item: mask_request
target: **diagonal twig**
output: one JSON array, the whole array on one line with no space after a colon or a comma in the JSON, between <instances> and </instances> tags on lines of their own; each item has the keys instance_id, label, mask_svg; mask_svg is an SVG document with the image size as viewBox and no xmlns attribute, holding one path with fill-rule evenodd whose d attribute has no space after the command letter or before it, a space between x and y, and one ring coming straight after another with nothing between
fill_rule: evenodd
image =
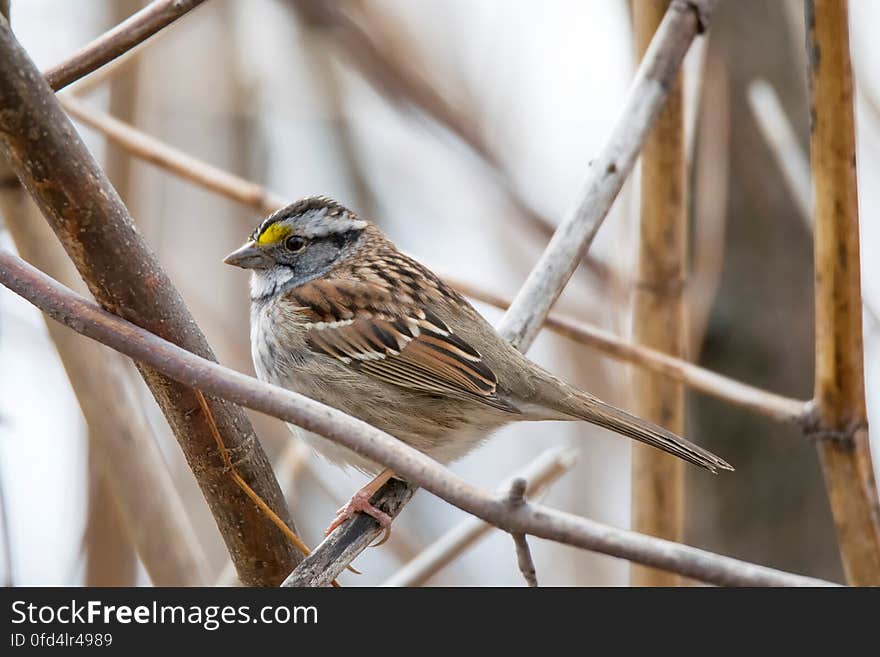
<instances>
[{"instance_id":1,"label":"diagonal twig","mask_svg":"<svg viewBox=\"0 0 880 657\"><path fill-rule=\"evenodd\" d=\"M545 320L544 328L582 344L592 347L612 358L633 364L666 377L672 380L681 382L696 390L779 421L800 424L808 420L811 409L809 402L786 397L741 382L682 359L645 346L630 342L598 326L558 313L551 312ZM480 286L444 275L443 280L466 296L502 309L509 308L511 301Z\"/></svg>"},{"instance_id":2,"label":"diagonal twig","mask_svg":"<svg viewBox=\"0 0 880 657\"><path fill-rule=\"evenodd\" d=\"M543 322L577 265L590 245L633 166L650 129L664 103L677 75L684 56L693 40L706 26L707 21L718 0L673 0L654 36L640 65L615 125L602 150L591 164L585 181L574 204L529 275L498 327L499 332L518 348L527 349L538 333Z\"/></svg>"},{"instance_id":3,"label":"diagonal twig","mask_svg":"<svg viewBox=\"0 0 880 657\"><path fill-rule=\"evenodd\" d=\"M96 39L69 58L47 70L45 76L51 88L57 91L101 67L149 38L204 2L206 0L156 0Z\"/></svg>"},{"instance_id":4,"label":"diagonal twig","mask_svg":"<svg viewBox=\"0 0 880 657\"><path fill-rule=\"evenodd\" d=\"M92 108L66 92L58 96L61 105L76 119L100 131L134 155L193 183L265 214L270 214L287 203L284 198L257 184L198 159L117 119L106 113Z\"/></svg>"}]
</instances>

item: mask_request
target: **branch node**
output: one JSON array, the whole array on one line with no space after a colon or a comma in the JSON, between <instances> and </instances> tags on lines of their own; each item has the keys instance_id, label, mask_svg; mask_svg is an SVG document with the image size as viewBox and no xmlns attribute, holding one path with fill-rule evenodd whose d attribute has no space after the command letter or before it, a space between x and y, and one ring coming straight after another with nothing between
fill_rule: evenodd
<instances>
[{"instance_id":1,"label":"branch node","mask_svg":"<svg viewBox=\"0 0 880 657\"><path fill-rule=\"evenodd\" d=\"M858 420L853 422L848 426L842 429L837 429L821 426L816 418L815 423L805 426L805 436L816 443L827 442L834 443L841 447L851 450L855 448L856 444L856 434L861 431L867 431L868 425L866 421L862 420Z\"/></svg>"},{"instance_id":2,"label":"branch node","mask_svg":"<svg viewBox=\"0 0 880 657\"><path fill-rule=\"evenodd\" d=\"M526 504L525 495L527 487L527 481L521 477L516 477L511 483L510 489L506 498L506 504L512 507L519 507Z\"/></svg>"}]
</instances>

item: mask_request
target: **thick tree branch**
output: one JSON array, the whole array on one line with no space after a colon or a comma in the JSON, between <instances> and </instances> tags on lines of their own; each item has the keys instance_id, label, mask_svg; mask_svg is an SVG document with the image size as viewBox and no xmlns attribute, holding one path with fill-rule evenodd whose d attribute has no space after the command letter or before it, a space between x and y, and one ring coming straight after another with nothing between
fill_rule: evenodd
<instances>
[{"instance_id":1,"label":"thick tree branch","mask_svg":"<svg viewBox=\"0 0 880 657\"><path fill-rule=\"evenodd\" d=\"M814 240L816 311L816 369L815 384L816 422L811 434L819 439L818 446L847 580L855 585L880 585L880 509L869 443L864 386L858 209L852 72L850 59L847 3L842 0L807 1L808 59L810 68L812 105L811 148L813 176Z\"/></svg>"},{"instance_id":2,"label":"thick tree branch","mask_svg":"<svg viewBox=\"0 0 880 657\"><path fill-rule=\"evenodd\" d=\"M690 547L607 526L537 504L525 503L513 509L504 497L477 488L415 449L364 422L301 395L252 378L189 352L73 293L12 254L0 250L0 283L40 308L52 318L159 371L183 385L278 418L314 432L388 467L415 485L420 486L467 512L474 514L508 532L528 534L673 571L714 584L746 586L817 586L831 583L807 577L790 574ZM360 515L342 526L338 532L371 519Z\"/></svg>"},{"instance_id":3,"label":"thick tree branch","mask_svg":"<svg viewBox=\"0 0 880 657\"><path fill-rule=\"evenodd\" d=\"M204 2L206 0L156 0L96 39L66 60L45 71L45 77L51 87L56 91L87 75L138 45Z\"/></svg>"},{"instance_id":4,"label":"thick tree branch","mask_svg":"<svg viewBox=\"0 0 880 657\"><path fill-rule=\"evenodd\" d=\"M97 300L106 308L206 358L214 359L210 348L184 304L181 297L138 232L123 203L81 140L56 100L55 95L12 34L5 20L0 21L0 150L37 203ZM212 511L244 584L277 585L298 561L298 555L275 526L254 506L223 470L210 429L192 390L149 368L141 366L141 372L175 434ZM231 403L211 402L211 409L227 447L236 454L238 470L268 505L292 527L284 501L267 459L245 414Z\"/></svg>"}]
</instances>

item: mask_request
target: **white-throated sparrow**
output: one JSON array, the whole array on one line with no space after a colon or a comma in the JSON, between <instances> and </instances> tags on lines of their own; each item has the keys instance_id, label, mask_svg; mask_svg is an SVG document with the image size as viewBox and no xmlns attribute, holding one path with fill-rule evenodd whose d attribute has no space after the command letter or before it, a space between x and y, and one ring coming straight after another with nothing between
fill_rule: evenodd
<instances>
[{"instance_id":1,"label":"white-throated sparrow","mask_svg":"<svg viewBox=\"0 0 880 657\"><path fill-rule=\"evenodd\" d=\"M712 471L733 468L712 453L657 426L641 420L559 380L507 344L464 298L423 266L400 252L376 227L329 198L311 196L279 210L261 223L244 246L227 256L224 262L251 270L251 342L257 377L325 403L383 430L441 462L448 463L466 454L496 429L515 420L585 420L643 442ZM344 506L332 528L355 511L365 511L387 526L391 519L368 503L371 496L393 474L386 469ZM316 450L338 464L348 464L376 474L382 467L318 435L307 438Z\"/></svg>"}]
</instances>

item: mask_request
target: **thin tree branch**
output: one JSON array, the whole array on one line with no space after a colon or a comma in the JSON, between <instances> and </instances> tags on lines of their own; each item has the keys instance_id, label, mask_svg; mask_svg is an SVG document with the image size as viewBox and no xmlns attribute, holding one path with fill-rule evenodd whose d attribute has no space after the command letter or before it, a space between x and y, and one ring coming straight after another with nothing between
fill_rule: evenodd
<instances>
[{"instance_id":1,"label":"thin tree branch","mask_svg":"<svg viewBox=\"0 0 880 657\"><path fill-rule=\"evenodd\" d=\"M557 230L498 327L500 333L519 349L526 349L533 341L551 308L589 246L633 166L650 128L664 104L676 77L683 58L693 40L706 26L707 21L718 0L673 0L642 61L614 127L603 149L593 162L574 206Z\"/></svg>"},{"instance_id":2,"label":"thin tree branch","mask_svg":"<svg viewBox=\"0 0 880 657\"><path fill-rule=\"evenodd\" d=\"M749 106L758 128L776 159L790 194L798 208L807 228L812 229L811 173L808 157L801 146L778 96L769 82L760 79L752 82L748 88L748 96Z\"/></svg>"},{"instance_id":3,"label":"thin tree branch","mask_svg":"<svg viewBox=\"0 0 880 657\"><path fill-rule=\"evenodd\" d=\"M780 421L797 422L804 418L806 403L755 388L655 350L632 344L598 327L560 314L550 313L543 326L577 342L599 349L611 357L636 364L693 387L698 390ZM132 153L187 180L267 215L288 203L284 198L262 186L234 175L187 154L65 94L59 94L59 101L77 119L99 131ZM447 281L465 295L503 309L510 307L509 300L473 284L445 276Z\"/></svg>"},{"instance_id":4,"label":"thin tree branch","mask_svg":"<svg viewBox=\"0 0 880 657\"><path fill-rule=\"evenodd\" d=\"M420 486L459 508L512 533L528 534L669 570L714 584L745 586L818 586L832 583L770 569L687 546L618 529L529 502L512 509L504 497L478 489L417 450L362 421L296 393L254 379L185 350L73 293L11 253L0 250L0 283L46 312L50 317L165 374L182 385L276 417L321 435L365 457L388 466L414 485ZM336 531L373 519L360 514ZM405 492L413 488L392 479Z\"/></svg>"},{"instance_id":5,"label":"thin tree branch","mask_svg":"<svg viewBox=\"0 0 880 657\"><path fill-rule=\"evenodd\" d=\"M529 587L537 587L538 583L534 564L525 534L515 532L511 534L514 541L519 569ZM525 479L515 478L511 484L510 489L507 495L506 502L511 508L516 509L526 504L525 495L527 484Z\"/></svg>"},{"instance_id":6,"label":"thin tree branch","mask_svg":"<svg viewBox=\"0 0 880 657\"><path fill-rule=\"evenodd\" d=\"M134 155L204 188L265 214L270 214L287 203L283 198L259 185L200 160L115 118L108 114L91 108L71 95L65 93L58 96L62 106L76 119L100 131L112 141L126 149Z\"/></svg>"},{"instance_id":7,"label":"thin tree branch","mask_svg":"<svg viewBox=\"0 0 880 657\"><path fill-rule=\"evenodd\" d=\"M134 121L139 100L140 84L140 67L136 63L126 75L113 78L110 85L109 112L130 124ZM134 161L124 149L114 144L107 144L104 156L104 168L110 181L125 204L131 204L132 188L131 172ZM122 20L126 16L136 12L142 5L142 0L116 0L113 12L117 20Z\"/></svg>"},{"instance_id":8,"label":"thin tree branch","mask_svg":"<svg viewBox=\"0 0 880 657\"><path fill-rule=\"evenodd\" d=\"M92 72L146 40L204 2L206 0L156 0L96 39L69 58L47 70L45 76L51 88L57 91Z\"/></svg>"},{"instance_id":9,"label":"thin tree branch","mask_svg":"<svg viewBox=\"0 0 880 657\"><path fill-rule=\"evenodd\" d=\"M694 131L695 152L690 160L690 173L695 191L692 195L693 237L690 241L694 246L687 296L689 316L688 341L691 353L696 353L702 347L724 270L726 229L729 186L728 174L730 163L730 96L728 64L717 50L706 47L705 70L702 75L700 107L706 110L696 109L697 125Z\"/></svg>"},{"instance_id":10,"label":"thin tree branch","mask_svg":"<svg viewBox=\"0 0 880 657\"><path fill-rule=\"evenodd\" d=\"M673 79L667 103L657 117L642 149L639 258L633 309L633 337L636 342L680 358L686 357L685 329L686 321L685 292L687 281L687 193L684 115L683 74ZM631 527L639 532L680 542L684 535L684 461L642 444L634 444L632 448ZM641 369L633 376L634 406L639 415L680 435L684 432L684 386ZM670 4L670 0L641 0L633 5L634 30L638 55L643 56ZM635 565L631 566L631 584L638 586L675 586L681 582L676 574Z\"/></svg>"},{"instance_id":11,"label":"thin tree branch","mask_svg":"<svg viewBox=\"0 0 880 657\"><path fill-rule=\"evenodd\" d=\"M813 178L814 240L816 311L816 369L815 382L816 422L811 434L819 439L818 446L847 580L855 585L880 585L880 509L870 449L864 387L858 209L852 72L850 59L847 3L840 0L808 0L807 5L808 46L812 107L811 146Z\"/></svg>"},{"instance_id":12,"label":"thin tree branch","mask_svg":"<svg viewBox=\"0 0 880 657\"><path fill-rule=\"evenodd\" d=\"M389 587L419 586L449 564L494 528L476 516L468 516L425 549L381 585ZM499 492L509 490L513 480L517 478L525 479L527 483L526 495L535 496L571 469L575 462L577 453L573 450L558 447L546 450L531 462L499 486Z\"/></svg>"},{"instance_id":13,"label":"thin tree branch","mask_svg":"<svg viewBox=\"0 0 880 657\"><path fill-rule=\"evenodd\" d=\"M209 359L215 357L179 294L136 229L127 210L70 123L45 80L13 36L5 20L0 22L0 150L40 207L96 299L101 305ZM279 531L225 474L207 420L199 410L193 390L143 366L140 370L177 438L210 507L244 584L277 585L298 561L299 556ZM285 504L270 465L244 412L233 404L211 401L211 409L227 447L236 455L237 468L256 493L292 528Z\"/></svg>"},{"instance_id":14,"label":"thin tree branch","mask_svg":"<svg viewBox=\"0 0 880 657\"><path fill-rule=\"evenodd\" d=\"M556 333L597 349L609 357L627 362L685 384L696 390L779 421L795 423L805 422L811 408L809 402L786 397L743 383L681 359L641 345L632 343L601 328L561 314L550 313L544 325ZM475 287L468 284L467 289L474 293ZM476 294L472 298L481 299Z\"/></svg>"}]
</instances>

